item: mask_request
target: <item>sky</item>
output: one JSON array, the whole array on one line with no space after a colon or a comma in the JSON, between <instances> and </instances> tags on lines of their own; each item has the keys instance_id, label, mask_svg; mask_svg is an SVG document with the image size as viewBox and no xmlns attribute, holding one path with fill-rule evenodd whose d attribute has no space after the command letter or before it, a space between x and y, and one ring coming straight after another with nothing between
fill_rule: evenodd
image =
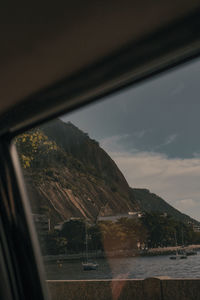
<instances>
[{"instance_id":1,"label":"sky","mask_svg":"<svg viewBox=\"0 0 200 300\"><path fill-rule=\"evenodd\" d=\"M90 137L100 142L100 146L107 152L116 163L124 175L130 186L136 188L146 188L160 196L176 208L183 212L200 221L200 139L199 135L200 127L200 60L196 60L164 73L152 79L108 96L94 104L85 107L62 117L62 120L71 122L83 131L88 133Z\"/></svg>"}]
</instances>

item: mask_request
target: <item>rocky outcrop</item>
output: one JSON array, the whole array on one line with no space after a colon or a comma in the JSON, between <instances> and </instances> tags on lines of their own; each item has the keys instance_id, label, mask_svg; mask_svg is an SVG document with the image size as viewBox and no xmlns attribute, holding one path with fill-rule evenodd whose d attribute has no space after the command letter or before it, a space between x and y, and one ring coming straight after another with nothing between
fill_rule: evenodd
<instances>
[{"instance_id":1,"label":"rocky outcrop","mask_svg":"<svg viewBox=\"0 0 200 300\"><path fill-rule=\"evenodd\" d=\"M30 142L30 146L25 148L23 146L24 136L18 143L18 148L22 157L27 159L30 164L24 164L24 172L31 200L31 204L32 208L35 213L44 213L55 223L66 220L71 217L76 217L87 218L94 221L100 216L112 215L124 213L138 209L137 205L131 192L128 184L123 175L114 162L100 146L97 142L91 139L84 133L70 123L65 123L59 120L53 122L34 131L30 131L26 143ZM30 152L30 147L32 147L33 134L38 136L35 148L37 148L35 152ZM44 150L40 142L48 146ZM29 152L25 152L28 148ZM30 157L34 157L31 161Z\"/></svg>"}]
</instances>

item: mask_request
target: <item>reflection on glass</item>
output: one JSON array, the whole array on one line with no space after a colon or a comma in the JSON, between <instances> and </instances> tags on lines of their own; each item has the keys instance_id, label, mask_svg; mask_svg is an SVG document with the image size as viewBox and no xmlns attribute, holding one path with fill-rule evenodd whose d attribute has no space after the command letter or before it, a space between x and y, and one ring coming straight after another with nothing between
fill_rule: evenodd
<instances>
[{"instance_id":1,"label":"reflection on glass","mask_svg":"<svg viewBox=\"0 0 200 300\"><path fill-rule=\"evenodd\" d=\"M110 97L105 101L93 105L24 133L15 139L30 198L32 211L44 259L48 279L95 279L118 278L143 278L155 276L186 277L200 277L200 272L197 267L200 260L198 253L200 246L200 224L199 220L200 202L199 182L200 176L200 143L198 136L200 103L198 99L198 76L200 69L200 63L196 62L146 83L136 88L127 90Z\"/></svg>"}]
</instances>

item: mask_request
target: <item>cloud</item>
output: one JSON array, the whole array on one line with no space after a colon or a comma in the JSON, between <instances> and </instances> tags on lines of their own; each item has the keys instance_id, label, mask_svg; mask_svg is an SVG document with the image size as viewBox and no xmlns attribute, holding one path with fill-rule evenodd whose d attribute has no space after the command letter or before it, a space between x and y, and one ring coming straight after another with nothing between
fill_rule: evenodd
<instances>
[{"instance_id":1,"label":"cloud","mask_svg":"<svg viewBox=\"0 0 200 300\"><path fill-rule=\"evenodd\" d=\"M176 140L177 136L177 134L172 134L168 136L164 139L164 142L154 147L154 151L159 151L157 150L172 143Z\"/></svg>"},{"instance_id":2,"label":"cloud","mask_svg":"<svg viewBox=\"0 0 200 300\"><path fill-rule=\"evenodd\" d=\"M139 130L141 131L137 131L133 133L133 136L140 139L144 137L145 135L146 134L152 130Z\"/></svg>"},{"instance_id":3,"label":"cloud","mask_svg":"<svg viewBox=\"0 0 200 300\"><path fill-rule=\"evenodd\" d=\"M113 150L114 148L116 152L117 151L121 152L124 151L123 142L124 141L131 136L128 134L124 134L122 135L114 135L110 137L105 138L100 140L100 144L102 148L106 149L108 152Z\"/></svg>"},{"instance_id":4,"label":"cloud","mask_svg":"<svg viewBox=\"0 0 200 300\"><path fill-rule=\"evenodd\" d=\"M194 158L200 158L200 153L198 152L194 152L193 155Z\"/></svg>"},{"instance_id":5,"label":"cloud","mask_svg":"<svg viewBox=\"0 0 200 300\"><path fill-rule=\"evenodd\" d=\"M176 137L177 139L177 134L173 134L168 136L163 144L164 145L168 145L175 141Z\"/></svg>"},{"instance_id":6,"label":"cloud","mask_svg":"<svg viewBox=\"0 0 200 300\"><path fill-rule=\"evenodd\" d=\"M178 203L175 203L177 208L181 210L181 209L185 208L183 209L190 209L195 207L196 208L198 207L199 209L199 203L196 202L192 199L184 199L182 200L176 202Z\"/></svg>"},{"instance_id":7,"label":"cloud","mask_svg":"<svg viewBox=\"0 0 200 300\"><path fill-rule=\"evenodd\" d=\"M150 129L146 130L142 129L144 130L135 131L130 134L127 134L115 135L104 138L99 141L102 148L106 150L104 151L111 152L115 149L115 151L122 152L124 152L128 145L129 145L130 148L130 140L131 142L131 152L138 152L138 151L135 147L134 149L135 144L134 141L137 142L137 140L140 140L148 133L152 131Z\"/></svg>"},{"instance_id":8,"label":"cloud","mask_svg":"<svg viewBox=\"0 0 200 300\"><path fill-rule=\"evenodd\" d=\"M165 155L159 153L149 152L139 152L135 153L121 152L116 152L109 153L115 161L127 180L131 187L146 188L159 195L169 203L181 211L195 218L200 220L200 158L184 159L170 159Z\"/></svg>"}]
</instances>

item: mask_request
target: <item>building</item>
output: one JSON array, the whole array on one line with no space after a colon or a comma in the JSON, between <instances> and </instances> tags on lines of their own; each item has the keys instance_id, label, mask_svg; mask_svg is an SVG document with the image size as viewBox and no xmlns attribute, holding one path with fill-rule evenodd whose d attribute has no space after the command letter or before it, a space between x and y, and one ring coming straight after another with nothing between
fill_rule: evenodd
<instances>
[{"instance_id":1,"label":"building","mask_svg":"<svg viewBox=\"0 0 200 300\"><path fill-rule=\"evenodd\" d=\"M110 216L102 216L98 217L98 221L108 221L117 222L118 220L122 218L135 219L141 218L144 214L143 213L138 211L139 212L129 212L125 214L114 215Z\"/></svg>"}]
</instances>

